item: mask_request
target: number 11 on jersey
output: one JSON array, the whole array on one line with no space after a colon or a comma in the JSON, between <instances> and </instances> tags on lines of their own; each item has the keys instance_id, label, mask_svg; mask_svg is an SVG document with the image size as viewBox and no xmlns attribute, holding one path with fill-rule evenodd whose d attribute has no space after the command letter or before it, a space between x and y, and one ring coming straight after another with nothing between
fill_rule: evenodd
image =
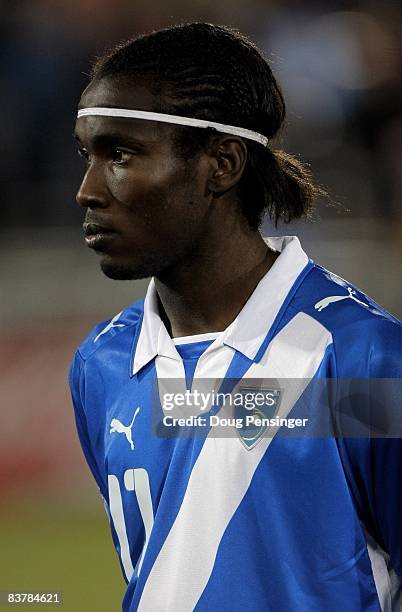
<instances>
[{"instance_id":1,"label":"number 11 on jersey","mask_svg":"<svg viewBox=\"0 0 402 612\"><path fill-rule=\"evenodd\" d=\"M136 496L145 531L145 540L142 552L136 567L136 574L139 574L154 522L154 518L148 472L143 468L130 468L124 472L124 485L127 491L132 491ZM129 581L134 573L134 569L131 557L124 514L123 503L119 481L116 475L108 475L108 482L110 514L119 541L121 554L121 560L127 580Z\"/></svg>"}]
</instances>

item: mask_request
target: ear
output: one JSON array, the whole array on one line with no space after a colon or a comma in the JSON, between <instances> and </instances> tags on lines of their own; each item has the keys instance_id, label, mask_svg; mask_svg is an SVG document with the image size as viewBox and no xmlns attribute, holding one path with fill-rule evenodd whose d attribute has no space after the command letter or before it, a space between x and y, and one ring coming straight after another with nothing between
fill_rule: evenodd
<instances>
[{"instance_id":1,"label":"ear","mask_svg":"<svg viewBox=\"0 0 402 612\"><path fill-rule=\"evenodd\" d=\"M219 197L232 188L240 181L247 159L247 148L242 138L231 136L224 136L217 139L208 147L207 152L210 163L210 174L207 183L207 187L210 193L213 193L215 197Z\"/></svg>"}]
</instances>

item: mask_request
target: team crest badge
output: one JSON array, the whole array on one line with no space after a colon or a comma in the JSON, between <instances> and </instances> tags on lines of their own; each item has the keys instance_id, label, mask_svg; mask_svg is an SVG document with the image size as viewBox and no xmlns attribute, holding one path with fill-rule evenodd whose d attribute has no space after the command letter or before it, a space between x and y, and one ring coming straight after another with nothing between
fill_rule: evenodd
<instances>
[{"instance_id":1,"label":"team crest badge","mask_svg":"<svg viewBox=\"0 0 402 612\"><path fill-rule=\"evenodd\" d=\"M244 386L237 389L237 393L242 397L243 401L241 404L235 406L235 417L241 419L242 427L236 429L243 445L249 450L253 449L262 438L269 424L269 419L274 418L277 414L279 409L281 398L281 391L279 387L262 388L260 387L248 387Z\"/></svg>"}]
</instances>

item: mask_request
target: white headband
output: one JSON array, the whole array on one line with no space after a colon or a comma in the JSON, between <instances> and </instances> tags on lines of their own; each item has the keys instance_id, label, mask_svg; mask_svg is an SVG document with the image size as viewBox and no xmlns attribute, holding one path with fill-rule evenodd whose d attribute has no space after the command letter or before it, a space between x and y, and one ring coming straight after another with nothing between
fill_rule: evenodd
<instances>
[{"instance_id":1,"label":"white headband","mask_svg":"<svg viewBox=\"0 0 402 612\"><path fill-rule=\"evenodd\" d=\"M259 133L243 128L199 119L153 112L137 110L113 108L101 107L79 109L77 118L88 116L104 116L150 120L181 125L205 128L213 128L220 132L240 136L258 142L266 147L269 141L267 137Z\"/></svg>"}]
</instances>

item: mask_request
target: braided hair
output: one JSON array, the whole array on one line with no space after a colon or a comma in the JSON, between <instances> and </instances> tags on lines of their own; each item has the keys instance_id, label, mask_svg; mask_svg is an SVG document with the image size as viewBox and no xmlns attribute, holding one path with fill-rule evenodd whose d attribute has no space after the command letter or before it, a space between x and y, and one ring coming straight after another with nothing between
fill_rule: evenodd
<instances>
[{"instance_id":1,"label":"braided hair","mask_svg":"<svg viewBox=\"0 0 402 612\"><path fill-rule=\"evenodd\" d=\"M285 119L285 104L283 96L268 63L256 45L245 36L232 28L204 23L191 23L171 27L140 36L118 46L97 60L90 75L93 81L108 77L116 78L145 79L158 104L154 111L203 119L238 126L259 132L271 139L278 133ZM266 211L276 225L280 219L286 223L310 214L314 198L322 192L313 182L310 170L293 156L246 139L247 161L238 186L241 210L253 230L259 227ZM174 146L177 154L188 160L207 147L216 130L174 126Z\"/></svg>"}]
</instances>

